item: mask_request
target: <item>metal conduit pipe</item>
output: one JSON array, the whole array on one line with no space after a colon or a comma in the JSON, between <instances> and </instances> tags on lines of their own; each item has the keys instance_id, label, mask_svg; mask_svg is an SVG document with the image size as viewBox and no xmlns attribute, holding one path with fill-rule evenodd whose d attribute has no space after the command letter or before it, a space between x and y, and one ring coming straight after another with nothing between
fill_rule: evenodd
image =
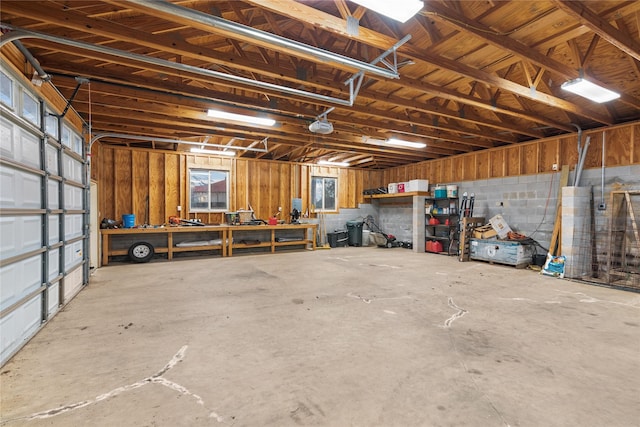
<instances>
[{"instance_id":1,"label":"metal conduit pipe","mask_svg":"<svg viewBox=\"0 0 640 427\"><path fill-rule=\"evenodd\" d=\"M576 175L574 178L574 186L577 186L578 170L579 165L581 160L582 152L582 148L581 144L582 140L582 130L580 126L574 123L569 123L576 128L578 132L577 137L577 148L578 160L576 166Z\"/></svg>"},{"instance_id":2,"label":"metal conduit pipe","mask_svg":"<svg viewBox=\"0 0 640 427\"><path fill-rule=\"evenodd\" d=\"M40 78L44 81L49 81L51 78L51 76L43 70L40 64L31 53L18 39L12 42L18 49L29 63L34 67Z\"/></svg>"},{"instance_id":3,"label":"metal conduit pipe","mask_svg":"<svg viewBox=\"0 0 640 427\"><path fill-rule=\"evenodd\" d=\"M24 38L36 38L105 54L178 70L213 78L281 92L329 103L347 106L353 106L353 100L347 100L304 91L297 89L259 81L184 64L168 61L163 59L136 54L99 45L95 45L35 31L27 30L0 22L0 28L13 30L9 33L4 35L0 39L0 47L8 42Z\"/></svg>"},{"instance_id":4,"label":"metal conduit pipe","mask_svg":"<svg viewBox=\"0 0 640 427\"><path fill-rule=\"evenodd\" d=\"M205 25L248 38L262 41L274 47L279 47L294 50L302 54L309 55L324 63L334 63L338 64L383 77L395 79L399 78L397 71L392 71L378 67L373 64L367 63L312 46L311 46L270 33L207 14L172 3L164 1L129 0L129 3L137 4L146 8L185 18Z\"/></svg>"},{"instance_id":5,"label":"metal conduit pipe","mask_svg":"<svg viewBox=\"0 0 640 427\"><path fill-rule=\"evenodd\" d=\"M586 157L587 152L590 142L590 136L587 136L586 139L585 144L582 150L582 152L579 158L579 162L576 171L576 175L575 179L574 186L579 186L579 184L584 166L584 164Z\"/></svg>"},{"instance_id":6,"label":"metal conduit pipe","mask_svg":"<svg viewBox=\"0 0 640 427\"><path fill-rule=\"evenodd\" d=\"M173 139L148 137L117 133L101 133L94 136L90 139L88 151L91 152L91 149L94 143L100 139L107 137L117 138L141 141L160 142L181 144L190 145L210 147L229 149L243 151L250 151L264 153L268 152L268 148L259 148L247 147L231 146L219 144L212 144L204 142L196 142Z\"/></svg>"}]
</instances>

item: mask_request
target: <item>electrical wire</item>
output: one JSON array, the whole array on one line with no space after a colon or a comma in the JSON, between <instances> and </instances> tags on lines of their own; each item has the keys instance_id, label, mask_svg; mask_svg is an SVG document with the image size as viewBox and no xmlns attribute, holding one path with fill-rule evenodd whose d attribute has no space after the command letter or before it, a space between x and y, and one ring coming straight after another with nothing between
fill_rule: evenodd
<instances>
[{"instance_id":1,"label":"electrical wire","mask_svg":"<svg viewBox=\"0 0 640 427\"><path fill-rule=\"evenodd\" d=\"M540 227L544 222L546 218L548 208L551 194L553 185L554 178L555 174L551 174L551 178L550 182L548 195L546 201L545 208L542 220L541 221L536 228L530 235L530 237L534 235L538 231Z\"/></svg>"}]
</instances>

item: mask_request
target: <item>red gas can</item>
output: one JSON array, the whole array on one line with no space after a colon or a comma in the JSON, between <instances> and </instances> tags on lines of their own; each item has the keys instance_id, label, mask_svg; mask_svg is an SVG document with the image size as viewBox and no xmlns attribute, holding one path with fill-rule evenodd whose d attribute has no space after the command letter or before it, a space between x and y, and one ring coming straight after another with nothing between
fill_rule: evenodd
<instances>
[{"instance_id":1,"label":"red gas can","mask_svg":"<svg viewBox=\"0 0 640 427\"><path fill-rule=\"evenodd\" d=\"M437 252L435 253L443 252L443 246L441 242L439 241L435 241L433 242L432 243L432 252Z\"/></svg>"}]
</instances>

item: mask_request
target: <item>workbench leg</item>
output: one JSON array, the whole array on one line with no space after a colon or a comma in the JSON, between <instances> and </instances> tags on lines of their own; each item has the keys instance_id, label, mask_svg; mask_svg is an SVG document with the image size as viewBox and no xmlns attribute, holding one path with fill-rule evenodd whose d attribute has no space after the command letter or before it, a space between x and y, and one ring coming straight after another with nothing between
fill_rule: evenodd
<instances>
[{"instance_id":1,"label":"workbench leg","mask_svg":"<svg viewBox=\"0 0 640 427\"><path fill-rule=\"evenodd\" d=\"M271 232L271 253L275 253L275 229L272 229Z\"/></svg>"},{"instance_id":2,"label":"workbench leg","mask_svg":"<svg viewBox=\"0 0 640 427\"><path fill-rule=\"evenodd\" d=\"M107 266L109 261L109 235L107 234L103 234L102 237L102 266Z\"/></svg>"},{"instance_id":3,"label":"workbench leg","mask_svg":"<svg viewBox=\"0 0 640 427\"><path fill-rule=\"evenodd\" d=\"M226 230L222 230L220 233L221 239L221 253L222 257L226 257L227 241L227 234Z\"/></svg>"}]
</instances>

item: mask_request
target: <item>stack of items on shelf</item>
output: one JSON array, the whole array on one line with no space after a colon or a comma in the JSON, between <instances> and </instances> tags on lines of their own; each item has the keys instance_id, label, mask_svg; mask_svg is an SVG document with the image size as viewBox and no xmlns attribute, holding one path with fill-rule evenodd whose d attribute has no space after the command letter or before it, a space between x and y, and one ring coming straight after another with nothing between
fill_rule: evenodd
<instances>
[{"instance_id":1,"label":"stack of items on shelf","mask_svg":"<svg viewBox=\"0 0 640 427\"><path fill-rule=\"evenodd\" d=\"M393 183L389 183L387 189L389 194L401 193L418 192L428 192L429 184L428 180L415 179L405 182Z\"/></svg>"},{"instance_id":2,"label":"stack of items on shelf","mask_svg":"<svg viewBox=\"0 0 640 427\"><path fill-rule=\"evenodd\" d=\"M458 225L459 218L458 199L458 189L457 185L449 184L451 185L436 184L433 190L433 197L427 197L425 200L425 212L426 216L425 233L425 252L437 253L445 255L454 255L457 253Z\"/></svg>"}]
</instances>

